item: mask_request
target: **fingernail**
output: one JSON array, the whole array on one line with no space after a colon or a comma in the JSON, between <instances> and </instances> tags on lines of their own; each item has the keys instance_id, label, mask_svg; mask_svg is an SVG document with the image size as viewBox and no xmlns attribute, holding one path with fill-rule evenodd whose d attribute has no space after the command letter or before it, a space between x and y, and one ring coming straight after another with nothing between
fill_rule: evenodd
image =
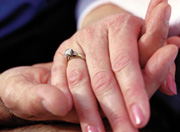
<instances>
[{"instance_id":1,"label":"fingernail","mask_svg":"<svg viewBox=\"0 0 180 132\"><path fill-rule=\"evenodd\" d=\"M98 129L97 131L96 127L92 126L87 126L86 131L87 132L98 132Z\"/></svg>"},{"instance_id":2,"label":"fingernail","mask_svg":"<svg viewBox=\"0 0 180 132\"><path fill-rule=\"evenodd\" d=\"M166 83L168 88L170 89L173 94L177 95L177 90L175 81L172 76L172 75L169 74L167 78L167 79Z\"/></svg>"},{"instance_id":3,"label":"fingernail","mask_svg":"<svg viewBox=\"0 0 180 132\"><path fill-rule=\"evenodd\" d=\"M164 18L166 23L169 24L169 22L171 14L171 7L169 5L165 10L164 14Z\"/></svg>"},{"instance_id":4,"label":"fingernail","mask_svg":"<svg viewBox=\"0 0 180 132\"><path fill-rule=\"evenodd\" d=\"M141 109L140 108L137 104L133 104L131 107L131 110L133 123L137 125L138 126L142 124L144 120L145 117L144 116Z\"/></svg>"}]
</instances>

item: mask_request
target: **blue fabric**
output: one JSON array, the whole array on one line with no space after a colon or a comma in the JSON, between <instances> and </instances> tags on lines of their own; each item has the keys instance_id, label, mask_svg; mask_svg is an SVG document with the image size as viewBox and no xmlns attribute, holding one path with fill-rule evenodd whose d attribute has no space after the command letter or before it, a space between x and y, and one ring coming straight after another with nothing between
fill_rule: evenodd
<instances>
[{"instance_id":1,"label":"blue fabric","mask_svg":"<svg viewBox=\"0 0 180 132\"><path fill-rule=\"evenodd\" d=\"M78 0L76 10L76 20L78 20L83 11L93 2L96 0Z\"/></svg>"},{"instance_id":2,"label":"blue fabric","mask_svg":"<svg viewBox=\"0 0 180 132\"><path fill-rule=\"evenodd\" d=\"M50 2L47 0L0 0L0 38L1 38L10 33L18 29L23 26L31 20L37 13L46 8L47 8L50 3L57 1L58 0L51 0L51 2Z\"/></svg>"}]
</instances>

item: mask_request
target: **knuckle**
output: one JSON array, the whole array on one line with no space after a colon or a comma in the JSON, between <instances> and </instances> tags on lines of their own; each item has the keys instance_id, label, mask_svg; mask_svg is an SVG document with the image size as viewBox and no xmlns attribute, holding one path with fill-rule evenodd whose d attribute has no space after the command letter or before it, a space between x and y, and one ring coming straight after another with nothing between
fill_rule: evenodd
<instances>
[{"instance_id":1,"label":"knuckle","mask_svg":"<svg viewBox=\"0 0 180 132\"><path fill-rule=\"evenodd\" d=\"M134 18L131 14L127 13L123 13L121 14L115 15L109 18L108 23L109 26L112 27L116 28L118 25L123 25L121 24L126 25L131 22L134 22L133 19L134 21Z\"/></svg>"},{"instance_id":2,"label":"knuckle","mask_svg":"<svg viewBox=\"0 0 180 132\"><path fill-rule=\"evenodd\" d=\"M93 34L95 30L93 26L88 26L86 29L85 27L84 34L88 36L93 35Z\"/></svg>"},{"instance_id":3,"label":"knuckle","mask_svg":"<svg viewBox=\"0 0 180 132\"><path fill-rule=\"evenodd\" d=\"M130 14L126 13L125 12L121 19L121 24L122 22L123 26L127 26L131 28L135 26L132 26L133 25L138 25L138 27L142 25L140 24L142 24L138 18ZM131 26L129 26L130 24Z\"/></svg>"},{"instance_id":4,"label":"knuckle","mask_svg":"<svg viewBox=\"0 0 180 132\"><path fill-rule=\"evenodd\" d=\"M92 84L94 91L97 95L101 95L106 93L108 92L110 87L109 86L112 82L113 81L112 78L111 73L107 71L101 71L97 73L93 76L92 80Z\"/></svg>"},{"instance_id":5,"label":"knuckle","mask_svg":"<svg viewBox=\"0 0 180 132\"><path fill-rule=\"evenodd\" d=\"M120 72L125 68L129 66L132 62L132 60L129 54L127 53L122 53L120 54L119 54L116 56L115 57L112 61L112 69L115 73L119 73Z\"/></svg>"},{"instance_id":6,"label":"knuckle","mask_svg":"<svg viewBox=\"0 0 180 132\"><path fill-rule=\"evenodd\" d=\"M123 23L127 23L134 22L134 16L128 13L125 13L121 16L121 20Z\"/></svg>"},{"instance_id":7,"label":"knuckle","mask_svg":"<svg viewBox=\"0 0 180 132\"><path fill-rule=\"evenodd\" d=\"M77 42L82 46L87 46L83 44L91 43L93 39L94 41L95 37L94 34L97 34L95 33L96 31L93 26L88 26L82 30L79 30L76 35L75 37L77 38Z\"/></svg>"},{"instance_id":8,"label":"knuckle","mask_svg":"<svg viewBox=\"0 0 180 132\"><path fill-rule=\"evenodd\" d=\"M135 18L133 15L129 14L125 14L123 17L123 22L130 23L134 22Z\"/></svg>"},{"instance_id":9,"label":"knuckle","mask_svg":"<svg viewBox=\"0 0 180 132\"><path fill-rule=\"evenodd\" d=\"M105 27L103 22L98 22L100 23L95 23L89 26L88 26L78 33L77 39L78 38L81 45L86 47L86 46L90 47L89 46L95 45L97 46L96 44L100 42L101 44L103 40L104 41L107 41L107 28ZM88 43L90 45L87 45Z\"/></svg>"},{"instance_id":10,"label":"knuckle","mask_svg":"<svg viewBox=\"0 0 180 132\"><path fill-rule=\"evenodd\" d=\"M69 85L73 88L73 86L79 85L78 84L83 82L87 76L86 75L86 71L85 73L82 69L78 68L75 68L73 69L69 72L68 71L68 75L67 78L68 76L68 81Z\"/></svg>"},{"instance_id":11,"label":"knuckle","mask_svg":"<svg viewBox=\"0 0 180 132\"><path fill-rule=\"evenodd\" d=\"M81 34L78 35L83 35L85 39L83 40L90 40L94 38L96 36L94 36L96 31L94 27L95 26L89 26L87 27L83 30Z\"/></svg>"}]
</instances>

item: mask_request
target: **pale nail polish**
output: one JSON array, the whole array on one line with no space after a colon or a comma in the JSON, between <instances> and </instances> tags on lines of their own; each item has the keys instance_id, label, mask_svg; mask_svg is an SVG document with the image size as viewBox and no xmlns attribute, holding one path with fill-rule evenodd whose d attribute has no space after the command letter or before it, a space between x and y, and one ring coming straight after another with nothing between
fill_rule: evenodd
<instances>
[{"instance_id":1,"label":"pale nail polish","mask_svg":"<svg viewBox=\"0 0 180 132\"><path fill-rule=\"evenodd\" d=\"M172 76L172 75L169 74L167 78L167 79L166 83L168 88L170 89L173 94L177 95L177 91L176 84Z\"/></svg>"},{"instance_id":2,"label":"pale nail polish","mask_svg":"<svg viewBox=\"0 0 180 132\"><path fill-rule=\"evenodd\" d=\"M141 109L140 108L137 104L133 104L131 107L132 121L133 119L134 124L136 124L138 126L143 123L145 117L144 116Z\"/></svg>"},{"instance_id":3,"label":"pale nail polish","mask_svg":"<svg viewBox=\"0 0 180 132\"><path fill-rule=\"evenodd\" d=\"M87 126L86 131L87 132L98 132L98 129L97 131L96 127L92 126Z\"/></svg>"}]
</instances>

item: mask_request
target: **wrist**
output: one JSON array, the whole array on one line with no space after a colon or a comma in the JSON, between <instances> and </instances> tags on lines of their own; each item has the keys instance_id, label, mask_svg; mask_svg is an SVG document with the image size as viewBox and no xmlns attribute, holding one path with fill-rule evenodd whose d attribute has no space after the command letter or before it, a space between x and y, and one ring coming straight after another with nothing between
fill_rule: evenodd
<instances>
[{"instance_id":1,"label":"wrist","mask_svg":"<svg viewBox=\"0 0 180 132\"><path fill-rule=\"evenodd\" d=\"M80 29L87 26L88 25L101 19L107 16L120 13L125 13L126 11L126 13L128 12L123 9L113 4L104 4L100 6L99 6L91 11L91 12L87 14L85 18L83 20L81 24Z\"/></svg>"}]
</instances>

